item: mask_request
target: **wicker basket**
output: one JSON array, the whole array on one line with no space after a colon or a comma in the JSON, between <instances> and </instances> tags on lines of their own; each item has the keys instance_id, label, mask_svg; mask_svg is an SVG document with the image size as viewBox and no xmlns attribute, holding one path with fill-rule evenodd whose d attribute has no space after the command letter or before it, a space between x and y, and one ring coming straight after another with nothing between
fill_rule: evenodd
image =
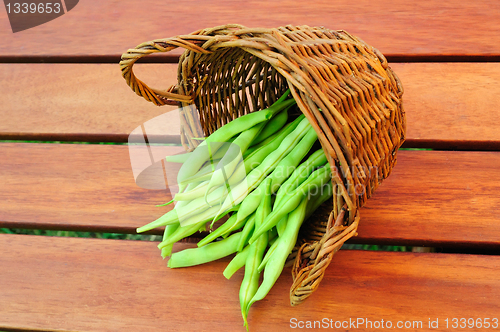
<instances>
[{"instance_id":1,"label":"wicker basket","mask_svg":"<svg viewBox=\"0 0 500 332\"><path fill-rule=\"evenodd\" d=\"M333 31L322 27L288 26L273 29L249 28L238 25L225 25L171 38L154 40L140 45L124 54L120 63L123 76L129 85L137 94L158 105L196 105L206 136L224 124L244 114L270 106L281 94L290 89L299 107L316 131L331 167L334 190L333 200L303 226L296 248L290 257L293 261L293 284L290 291L291 305L300 304L317 288L334 254L345 241L356 234L360 218L359 209L372 194L381 181L389 175L396 161L396 154L405 137L405 115L402 104L402 85L379 51L344 31ZM180 58L178 69L178 84L164 91L148 87L134 76L132 66L141 57L158 52L168 52L178 47L186 49Z\"/></svg>"}]
</instances>

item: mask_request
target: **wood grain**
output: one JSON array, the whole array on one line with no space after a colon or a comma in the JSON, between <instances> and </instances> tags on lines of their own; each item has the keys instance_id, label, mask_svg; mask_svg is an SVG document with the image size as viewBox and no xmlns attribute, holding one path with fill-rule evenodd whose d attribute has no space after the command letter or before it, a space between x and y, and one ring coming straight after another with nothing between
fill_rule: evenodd
<instances>
[{"instance_id":1,"label":"wood grain","mask_svg":"<svg viewBox=\"0 0 500 332\"><path fill-rule=\"evenodd\" d=\"M121 331L126 330L149 331L244 331L239 307L238 294L242 270L227 281L221 274L229 259L189 268L172 270L160 259L155 243L151 242L2 235L0 239L0 265L6 267L0 275L0 303L9 304L0 306L0 328L7 329L85 331ZM373 321L390 321L395 326L398 321L422 321L421 327L409 330L428 330L429 320L439 319L439 328L435 331L446 331L444 319L456 317L478 318L497 317L500 307L499 257L491 256L373 252L341 250L333 259L318 290L300 307L290 307L287 293L291 284L290 270L286 269L267 297L253 306L250 311L249 322L252 331L290 331L294 321L320 321L325 318L334 322L362 319ZM357 330L375 330L360 324ZM176 246L174 250L186 248L184 244Z\"/></svg>"},{"instance_id":2,"label":"wood grain","mask_svg":"<svg viewBox=\"0 0 500 332\"><path fill-rule=\"evenodd\" d=\"M0 11L0 80L3 89L0 95L0 139L126 142L130 132L145 122L174 108L158 108L135 95L122 80L117 63L122 53L140 43L233 22L253 27L274 27L287 24L322 25L332 29L343 29L373 45L394 62L437 61L498 61L500 57L500 1L485 0L462 3L450 0L397 1L361 1L263 2L196 1L168 2L157 0L131 2L87 0L79 3L70 13L43 25L15 34L11 33L6 12ZM399 151L397 166L362 209L360 227L352 243L392 244L500 251L500 196L500 152L480 152L476 150L500 150L499 121L500 63L391 63L405 87L404 103L407 116L407 146L477 151ZM197 267L173 270L167 268L154 242L45 237L0 234L0 331L244 331L238 301L242 270L228 281L221 274L229 258ZM337 329L375 330L377 322L409 322L420 324L408 330L449 331L445 318L499 319L500 305L499 256L351 251L342 249L334 258L318 290L300 308L289 307L290 269L286 269L269 295L251 308L249 323L254 331L289 331L295 322L330 323ZM166 190L143 190L134 183L127 146L108 145L0 143L0 227L10 227L130 233L171 209L154 207L172 198ZM136 65L137 76L153 87L164 89L176 82L176 64ZM175 62L181 50L146 59L150 62ZM182 250L194 244L177 243L173 250ZM335 326L362 319L363 325ZM429 323L438 320L438 328L430 328ZM367 320L375 324L375 329L367 327Z\"/></svg>"},{"instance_id":3,"label":"wood grain","mask_svg":"<svg viewBox=\"0 0 500 332\"><path fill-rule=\"evenodd\" d=\"M4 91L0 97L1 108L0 116L3 120L0 125L1 139L97 141L116 141L127 142L128 136L136 127L157 116L176 109L170 106L158 107L138 96L128 87L122 77L118 64L114 65L38 64L17 64L13 65L1 64L0 75ZM153 86L159 88L167 88L177 82L176 66L144 64L134 67L138 76Z\"/></svg>"},{"instance_id":4,"label":"wood grain","mask_svg":"<svg viewBox=\"0 0 500 332\"><path fill-rule=\"evenodd\" d=\"M403 101L407 118L407 138L406 147L420 147L441 149L500 150L498 123L500 123L500 113L498 109L500 92L500 88L497 83L500 79L500 65L489 63L422 63L418 64L391 64L402 81L404 89Z\"/></svg>"},{"instance_id":5,"label":"wood grain","mask_svg":"<svg viewBox=\"0 0 500 332\"><path fill-rule=\"evenodd\" d=\"M172 200L169 191L142 189L135 183L127 146L94 145L80 144L34 144L24 143L12 144L2 143L0 150L2 163L0 167L0 181L2 188L0 192L0 224L5 227L82 230L89 230L133 233L134 229L157 218L167 211L168 207L154 207Z\"/></svg>"},{"instance_id":6,"label":"wood grain","mask_svg":"<svg viewBox=\"0 0 500 332\"><path fill-rule=\"evenodd\" d=\"M231 23L236 23L252 27L275 27L288 24L303 25L321 25L333 29L342 29L359 37L388 55L500 55L500 4L494 0L473 1L457 5L456 1L448 0L443 1L433 0L410 2L402 0L378 1L309 1L306 6L294 1L269 2L254 0L243 3L220 0L216 1L195 1L169 2L154 0L143 1L124 5L119 1L105 1L89 0L78 4L71 12L49 23L15 34L11 32L6 12L0 12L0 39L4 42L0 46L0 55L12 58L35 55L44 56L50 55L109 56L118 56L128 49L146 41L189 33L196 30Z\"/></svg>"},{"instance_id":7,"label":"wood grain","mask_svg":"<svg viewBox=\"0 0 500 332\"><path fill-rule=\"evenodd\" d=\"M167 106L157 107L138 96L127 86L121 75L117 65L82 64L20 64L10 65L2 64L0 68L0 80L5 90L0 96L0 102L3 106L0 110L0 139L60 140L91 141L113 141L126 142L131 131L144 122L176 108ZM407 118L407 147L428 147L442 149L475 149L500 150L500 132L496 129L500 120L500 112L496 111L500 98L500 85L496 84L500 79L500 63L414 63L410 64L390 64L401 78L405 89L404 102ZM155 88L167 88L176 83L176 65L142 64L134 67L139 78Z\"/></svg>"},{"instance_id":8,"label":"wood grain","mask_svg":"<svg viewBox=\"0 0 500 332\"><path fill-rule=\"evenodd\" d=\"M169 209L153 207L170 199L166 192L142 189L135 184L131 169L127 147L72 144L4 144L0 148L0 181L2 188L0 195L0 227L20 227L50 229L104 231L134 233L136 228L156 219ZM412 245L427 245L457 247L472 246L490 248L500 248L500 224L497 212L500 205L498 193L500 186L500 152L458 152L400 151L397 164L389 178L385 180L361 211L361 220L357 238L352 242ZM157 229L154 234L162 234Z\"/></svg>"},{"instance_id":9,"label":"wood grain","mask_svg":"<svg viewBox=\"0 0 500 332\"><path fill-rule=\"evenodd\" d=\"M500 198L497 193L500 186L500 153L488 152L463 152L399 151L398 162L392 173L382 184L361 210L361 220L356 241L364 242L440 246L478 246L500 249L500 225L497 212L500 205Z\"/></svg>"}]
</instances>

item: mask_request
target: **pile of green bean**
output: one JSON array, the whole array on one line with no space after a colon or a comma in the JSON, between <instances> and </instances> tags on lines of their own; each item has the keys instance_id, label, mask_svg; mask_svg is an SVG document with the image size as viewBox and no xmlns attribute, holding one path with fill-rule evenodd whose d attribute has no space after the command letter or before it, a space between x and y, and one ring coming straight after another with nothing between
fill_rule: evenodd
<instances>
[{"instance_id":1,"label":"pile of green bean","mask_svg":"<svg viewBox=\"0 0 500 332\"><path fill-rule=\"evenodd\" d=\"M172 268L186 267L205 263L235 254L223 272L224 276L229 279L235 272L244 267L244 274L239 295L244 323L248 330L247 316L251 305L265 297L274 285L283 270L287 258L295 245L301 225L320 205L332 196L331 172L323 151L318 145L316 133L305 117L301 115L292 120L290 114L296 102L286 93L269 108L242 116L221 127L204 140L194 151L166 159L175 162L183 162L178 175L179 193L174 196L175 208L149 224L137 229L138 233L165 226L163 240L159 245L162 257L170 256L168 266ZM199 241L197 247L171 253L174 243L201 230L206 230L208 225L210 232L207 236ZM214 222L220 220L226 215L230 216L218 227L214 228Z\"/></svg>"}]
</instances>

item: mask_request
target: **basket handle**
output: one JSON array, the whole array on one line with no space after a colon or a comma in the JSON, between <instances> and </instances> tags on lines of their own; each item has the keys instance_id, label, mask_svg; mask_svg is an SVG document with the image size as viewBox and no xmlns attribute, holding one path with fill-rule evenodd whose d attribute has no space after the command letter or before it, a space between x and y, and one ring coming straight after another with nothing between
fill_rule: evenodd
<instances>
[{"instance_id":1,"label":"basket handle","mask_svg":"<svg viewBox=\"0 0 500 332\"><path fill-rule=\"evenodd\" d=\"M137 78L133 72L132 68L136 61L143 57L154 53L163 52L168 52L180 47L199 53L207 54L212 52L200 46L213 37L198 35L187 35L185 36L180 36L164 39L159 39L143 43L123 54L121 58L120 65L123 77L131 88L138 95L158 106L169 105L179 105L180 102L189 103L193 103L194 96L185 95L177 93L178 86L173 86L166 90L162 90L149 87L143 82Z\"/></svg>"}]
</instances>

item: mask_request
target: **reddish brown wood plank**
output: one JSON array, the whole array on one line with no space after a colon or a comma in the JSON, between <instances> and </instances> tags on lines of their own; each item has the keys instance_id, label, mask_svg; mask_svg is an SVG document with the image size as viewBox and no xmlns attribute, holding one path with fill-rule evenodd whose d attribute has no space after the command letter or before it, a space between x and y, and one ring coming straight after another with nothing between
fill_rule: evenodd
<instances>
[{"instance_id":1,"label":"reddish brown wood plank","mask_svg":"<svg viewBox=\"0 0 500 332\"><path fill-rule=\"evenodd\" d=\"M111 141L125 141L132 130L146 121L175 108L173 106L157 107L138 96L127 86L121 75L117 65L37 64L25 64L7 65L0 65L1 79L4 91L0 96L0 118L0 138L7 139ZM500 87L497 83L500 79L500 63L476 63L472 64L456 63L391 64L402 80L405 90L404 101L407 118L407 145L443 148L500 149L500 131L495 127L500 121L500 113L494 111L500 103ZM176 82L176 65L145 64L136 66L136 72L139 78L156 88L167 88Z\"/></svg>"},{"instance_id":2,"label":"reddish brown wood plank","mask_svg":"<svg viewBox=\"0 0 500 332\"><path fill-rule=\"evenodd\" d=\"M159 256L155 243L109 240L2 235L0 239L0 264L3 268L0 277L0 303L7 304L0 307L0 328L14 328L50 330L107 331L133 330L142 331L245 331L240 314L238 293L242 275L241 270L228 281L221 275L228 258L201 266L175 270L169 269ZM498 318L500 307L500 283L498 279L500 256L370 252L341 250L334 258L318 290L300 307L289 306L288 294L291 283L290 270L286 269L272 290L264 300L255 304L250 310L249 323L252 331L288 331L299 322L329 320L340 322L361 319L373 322L390 321L395 328L398 321L414 321L423 324L410 330L429 330L429 320L439 319L439 328L435 331L447 331L444 319L461 318ZM351 330L365 330L366 325L359 325ZM187 247L179 244L174 250Z\"/></svg>"},{"instance_id":3,"label":"reddish brown wood plank","mask_svg":"<svg viewBox=\"0 0 500 332\"><path fill-rule=\"evenodd\" d=\"M0 126L0 136L5 139L100 141L119 141L126 142L129 134L146 121L176 108L170 106L158 107L138 96L127 86L122 76L118 65L84 65L66 64L60 65L46 64L24 64L8 65L0 65L1 79L4 91L0 97L1 108L0 116L3 120ZM167 88L176 83L176 65L159 65L147 64L136 66L137 75L155 87Z\"/></svg>"},{"instance_id":4,"label":"reddish brown wood plank","mask_svg":"<svg viewBox=\"0 0 500 332\"><path fill-rule=\"evenodd\" d=\"M420 64L395 64L391 65L402 81L404 88L403 100L407 118L407 146L438 148L493 149L497 151L500 147L498 143L500 132L497 125L500 121L500 113L498 109L500 88L497 83L500 79L500 64L462 63L422 63Z\"/></svg>"},{"instance_id":5,"label":"reddish brown wood plank","mask_svg":"<svg viewBox=\"0 0 500 332\"><path fill-rule=\"evenodd\" d=\"M500 199L498 192L500 185L500 153L484 152L450 152L414 151L400 151L397 165L390 176L381 185L362 210L358 238L354 241L380 243L384 242L419 245L468 246L478 245L500 249L500 225L498 211L500 207Z\"/></svg>"},{"instance_id":6,"label":"reddish brown wood plank","mask_svg":"<svg viewBox=\"0 0 500 332\"><path fill-rule=\"evenodd\" d=\"M169 200L164 192L141 189L135 185L131 170L127 146L27 144L2 144L0 151L0 183L4 184L0 196L0 227L18 227L93 230L134 233L136 228L155 219L169 209L153 206ZM500 247L500 226L498 214L500 199L497 194L500 187L500 153L490 152L456 152L400 151L398 162L391 175L378 189L362 210L358 237L353 241L363 243L389 243L393 244Z\"/></svg>"},{"instance_id":7,"label":"reddish brown wood plank","mask_svg":"<svg viewBox=\"0 0 500 332\"><path fill-rule=\"evenodd\" d=\"M133 232L135 228L155 219L169 209L154 206L170 201L171 197L167 191L142 189L135 184L127 146L68 144L32 144L24 143L12 144L2 143L0 150L0 182L2 186L0 193L0 224L4 227L46 228L84 230L94 229L98 231Z\"/></svg>"},{"instance_id":8,"label":"reddish brown wood plank","mask_svg":"<svg viewBox=\"0 0 500 332\"><path fill-rule=\"evenodd\" d=\"M0 53L4 56L43 55L103 55L120 55L128 49L146 41L189 33L196 30L231 23L237 23L252 27L275 27L288 24L303 25L321 25L333 29L343 29L358 36L387 54L402 55L493 55L500 55L500 9L498 1L487 0L464 3L459 6L452 0L443 1L431 0L414 3L402 0L386 1L309 1L306 6L293 1L268 2L252 1L241 3L226 1L206 2L202 1L172 2L153 0L129 3L125 6L119 1L103 1L92 0L79 3L71 12L46 24L14 34L11 31L5 10L0 13L0 39L4 42L0 46ZM193 15L194 11L204 15Z\"/></svg>"}]
</instances>

